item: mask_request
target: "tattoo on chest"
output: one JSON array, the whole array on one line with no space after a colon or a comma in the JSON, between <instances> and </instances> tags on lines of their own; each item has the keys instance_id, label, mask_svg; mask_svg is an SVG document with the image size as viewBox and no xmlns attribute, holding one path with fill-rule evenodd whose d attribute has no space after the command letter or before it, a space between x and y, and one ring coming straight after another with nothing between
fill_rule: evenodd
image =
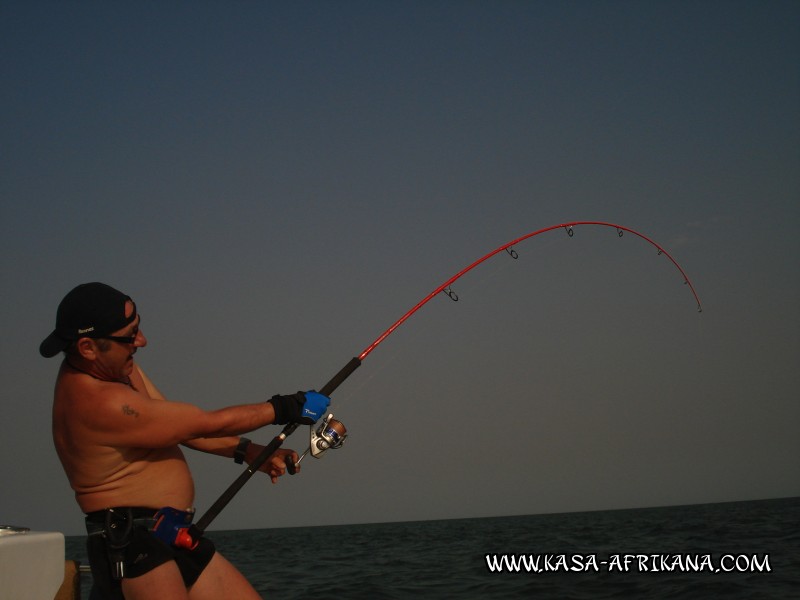
<instances>
[{"instance_id":1,"label":"tattoo on chest","mask_svg":"<svg viewBox=\"0 0 800 600\"><path fill-rule=\"evenodd\" d=\"M127 404L122 407L122 412L126 415L136 417L140 416L139 415L138 411L134 410Z\"/></svg>"}]
</instances>

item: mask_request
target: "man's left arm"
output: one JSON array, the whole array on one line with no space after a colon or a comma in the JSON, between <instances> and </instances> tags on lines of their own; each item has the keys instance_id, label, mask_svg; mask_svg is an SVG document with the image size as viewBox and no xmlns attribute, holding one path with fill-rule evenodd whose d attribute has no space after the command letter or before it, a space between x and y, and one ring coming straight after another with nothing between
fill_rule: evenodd
<instances>
[{"instance_id":1,"label":"man's left arm","mask_svg":"<svg viewBox=\"0 0 800 600\"><path fill-rule=\"evenodd\" d=\"M196 450L232 459L242 438L235 436L220 438L197 438L184 442L183 446ZM294 450L280 448L258 469L270 476L273 483L277 482L277 478L285 474L288 460L296 463L299 457ZM250 442L244 450L244 462L249 465L253 462L266 446ZM301 470L298 465L297 471Z\"/></svg>"}]
</instances>

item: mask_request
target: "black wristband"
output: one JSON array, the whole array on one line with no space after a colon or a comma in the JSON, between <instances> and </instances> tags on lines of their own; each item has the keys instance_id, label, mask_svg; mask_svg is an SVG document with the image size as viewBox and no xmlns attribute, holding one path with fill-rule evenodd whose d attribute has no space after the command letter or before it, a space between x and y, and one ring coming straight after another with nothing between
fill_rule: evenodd
<instances>
[{"instance_id":1,"label":"black wristband","mask_svg":"<svg viewBox=\"0 0 800 600\"><path fill-rule=\"evenodd\" d=\"M240 439L236 449L235 449L233 457L236 464L243 464L245 457L246 450L250 444L251 440L245 437L240 437Z\"/></svg>"},{"instance_id":2,"label":"black wristband","mask_svg":"<svg viewBox=\"0 0 800 600\"><path fill-rule=\"evenodd\" d=\"M273 423L279 425L284 425L288 423L301 423L302 409L305 399L303 392L297 392L296 394L288 395L274 395L268 402L273 405L275 416Z\"/></svg>"}]
</instances>

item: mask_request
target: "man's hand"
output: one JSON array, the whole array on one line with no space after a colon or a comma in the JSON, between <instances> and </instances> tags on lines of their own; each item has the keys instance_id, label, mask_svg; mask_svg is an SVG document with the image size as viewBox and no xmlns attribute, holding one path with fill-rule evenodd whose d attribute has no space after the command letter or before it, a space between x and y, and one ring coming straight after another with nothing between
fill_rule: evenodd
<instances>
[{"instance_id":1,"label":"man's hand","mask_svg":"<svg viewBox=\"0 0 800 600\"><path fill-rule=\"evenodd\" d=\"M330 398L312 390L305 393L305 400L302 411L301 420L303 424L313 424L321 417L325 414L330 403Z\"/></svg>"},{"instance_id":2,"label":"man's hand","mask_svg":"<svg viewBox=\"0 0 800 600\"><path fill-rule=\"evenodd\" d=\"M299 457L296 451L287 449L278 449L258 470L269 475L273 484L278 483L278 478L286 473L288 462L296 463ZM251 447L254 447L254 454L256 455L262 451L264 447L252 443ZM296 472L299 472L300 466L296 466Z\"/></svg>"},{"instance_id":3,"label":"man's hand","mask_svg":"<svg viewBox=\"0 0 800 600\"><path fill-rule=\"evenodd\" d=\"M296 394L283 396L279 395L273 396L268 402L272 403L275 414L274 423L282 425L288 423L313 424L324 415L330 403L330 398L312 390L307 392L297 392Z\"/></svg>"}]
</instances>

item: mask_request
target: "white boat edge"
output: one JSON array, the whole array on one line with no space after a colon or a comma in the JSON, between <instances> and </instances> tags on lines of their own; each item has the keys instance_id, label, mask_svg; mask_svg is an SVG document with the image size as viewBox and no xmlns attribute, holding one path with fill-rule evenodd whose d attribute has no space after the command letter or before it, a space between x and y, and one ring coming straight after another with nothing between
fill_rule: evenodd
<instances>
[{"instance_id":1,"label":"white boat edge","mask_svg":"<svg viewBox=\"0 0 800 600\"><path fill-rule=\"evenodd\" d=\"M77 562L65 560L65 539L63 533L57 532L33 531L25 527L8 526L2 525L0 529L0 596L17 600L41 600L45 599L68 600L77 600L80 587Z\"/></svg>"}]
</instances>

